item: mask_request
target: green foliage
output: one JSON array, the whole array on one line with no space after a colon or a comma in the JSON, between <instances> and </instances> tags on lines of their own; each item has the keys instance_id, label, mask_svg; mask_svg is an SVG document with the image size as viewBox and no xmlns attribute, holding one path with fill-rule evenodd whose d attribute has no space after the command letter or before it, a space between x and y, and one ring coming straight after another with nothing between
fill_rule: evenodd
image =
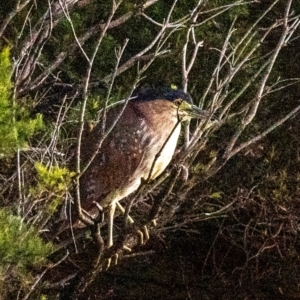
<instances>
[{"instance_id":1,"label":"green foliage","mask_svg":"<svg viewBox=\"0 0 300 300\"><path fill-rule=\"evenodd\" d=\"M8 95L7 90L11 88L10 75L10 70L11 66L9 56L9 48L4 48L0 54L0 71L1 69L0 78L1 79L0 94L1 98Z\"/></svg>"},{"instance_id":2,"label":"green foliage","mask_svg":"<svg viewBox=\"0 0 300 300\"><path fill-rule=\"evenodd\" d=\"M270 182L273 182L274 186L270 196L276 201L281 204L287 201L288 200L289 192L287 185L288 180L287 171L285 170L279 170L277 174L275 174L270 178L269 179Z\"/></svg>"},{"instance_id":3,"label":"green foliage","mask_svg":"<svg viewBox=\"0 0 300 300\"><path fill-rule=\"evenodd\" d=\"M48 168L42 164L38 162L35 165L36 170L38 173L39 183L43 186L41 190L48 189L59 191L64 191L67 189L70 178L75 174L71 172L66 168L61 168L57 166L53 166L50 168Z\"/></svg>"},{"instance_id":4,"label":"green foliage","mask_svg":"<svg viewBox=\"0 0 300 300\"><path fill-rule=\"evenodd\" d=\"M39 267L46 262L46 257L55 249L51 243L45 243L38 235L38 231L32 226L26 225L21 218L15 215L9 209L0 209L0 291L1 299L16 299L15 295L19 294L21 289L27 289L35 279L32 275L31 270L32 267Z\"/></svg>"},{"instance_id":5,"label":"green foliage","mask_svg":"<svg viewBox=\"0 0 300 300\"><path fill-rule=\"evenodd\" d=\"M26 147L28 138L29 138L39 129L43 128L42 115L37 115L35 119L30 118L27 109L15 104L11 95L12 84L11 81L11 65L9 56L10 54L9 48L4 48L0 53L0 158L21 148Z\"/></svg>"},{"instance_id":6,"label":"green foliage","mask_svg":"<svg viewBox=\"0 0 300 300\"><path fill-rule=\"evenodd\" d=\"M7 265L13 266L20 271L24 271L27 267L41 263L45 261L45 257L51 253L54 249L51 243L46 243L38 236L38 232L34 227L25 225L21 218L12 214L9 210L4 209L0 209L0 267L3 271Z\"/></svg>"},{"instance_id":7,"label":"green foliage","mask_svg":"<svg viewBox=\"0 0 300 300\"><path fill-rule=\"evenodd\" d=\"M61 200L71 184L72 177L74 177L75 173L70 171L66 168L61 168L57 166L53 166L49 168L38 161L35 165L35 168L37 172L38 178L38 182L36 186L31 189L31 194L37 198L46 197L46 206L45 213L51 214L55 212L59 204L61 204Z\"/></svg>"}]
</instances>

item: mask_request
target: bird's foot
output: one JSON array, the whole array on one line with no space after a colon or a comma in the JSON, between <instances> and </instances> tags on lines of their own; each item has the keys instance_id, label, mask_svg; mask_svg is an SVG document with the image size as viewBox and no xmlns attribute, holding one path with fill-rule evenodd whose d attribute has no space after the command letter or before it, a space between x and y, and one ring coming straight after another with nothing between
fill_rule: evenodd
<instances>
[{"instance_id":1,"label":"bird's foot","mask_svg":"<svg viewBox=\"0 0 300 300\"><path fill-rule=\"evenodd\" d=\"M112 265L116 265L118 264L119 256L119 251L117 251L111 255L106 261L106 266L105 270L108 270ZM133 251L128 246L124 245L121 249L129 252Z\"/></svg>"}]
</instances>

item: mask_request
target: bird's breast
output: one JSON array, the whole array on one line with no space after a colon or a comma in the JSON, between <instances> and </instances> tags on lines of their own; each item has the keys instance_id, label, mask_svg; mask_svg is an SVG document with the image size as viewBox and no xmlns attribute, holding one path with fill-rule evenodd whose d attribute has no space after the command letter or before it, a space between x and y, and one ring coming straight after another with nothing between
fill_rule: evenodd
<instances>
[{"instance_id":1,"label":"bird's breast","mask_svg":"<svg viewBox=\"0 0 300 300\"><path fill-rule=\"evenodd\" d=\"M147 179L149 175L150 171L151 173L151 179L154 179L160 175L165 169L169 164L175 151L179 136L180 135L181 125L182 124L178 123L176 128L167 136L161 137L157 144L159 146L157 147L151 151L152 154L148 162L148 168L147 166L148 171L145 179ZM151 172L151 169L151 168L153 164L153 168Z\"/></svg>"}]
</instances>

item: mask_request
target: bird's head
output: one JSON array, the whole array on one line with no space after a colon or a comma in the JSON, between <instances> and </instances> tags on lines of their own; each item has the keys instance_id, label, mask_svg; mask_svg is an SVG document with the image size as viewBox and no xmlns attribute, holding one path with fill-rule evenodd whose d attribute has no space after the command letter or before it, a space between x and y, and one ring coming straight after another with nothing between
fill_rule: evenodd
<instances>
[{"instance_id":1,"label":"bird's head","mask_svg":"<svg viewBox=\"0 0 300 300\"><path fill-rule=\"evenodd\" d=\"M141 93L139 93L138 98L144 100L164 99L170 101L174 106L177 112L177 116L180 121L186 121L192 119L192 118L205 119L209 118L211 114L207 111L201 109L195 105L193 105L191 96L187 93L186 93L179 89L163 88L158 89L147 89Z\"/></svg>"},{"instance_id":2,"label":"bird's head","mask_svg":"<svg viewBox=\"0 0 300 300\"><path fill-rule=\"evenodd\" d=\"M207 119L210 115L211 114L207 111L203 110L184 99L180 98L176 98L173 102L177 109L177 113L179 121L187 121L193 118L202 119Z\"/></svg>"}]
</instances>

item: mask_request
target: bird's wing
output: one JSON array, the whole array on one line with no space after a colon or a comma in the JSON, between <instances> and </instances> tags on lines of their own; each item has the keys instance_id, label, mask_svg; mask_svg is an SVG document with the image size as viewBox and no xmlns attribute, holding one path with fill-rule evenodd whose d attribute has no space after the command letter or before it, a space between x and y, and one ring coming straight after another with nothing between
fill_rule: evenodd
<instances>
[{"instance_id":1,"label":"bird's wing","mask_svg":"<svg viewBox=\"0 0 300 300\"><path fill-rule=\"evenodd\" d=\"M99 151L86 170L80 178L81 200L83 208L89 211L94 206L93 202L96 201L104 206L110 204L102 201L110 201L107 196L122 198L126 196L137 188L139 183L136 181L140 179L137 173L140 165L143 159L143 151L149 142L145 136L146 125L144 119L138 116L129 108L124 111L118 122L103 143ZM101 137L101 124L98 124L93 131L84 138L81 147L82 158L81 163L83 167L89 163L92 157L99 147L99 141ZM107 118L108 120L106 128L110 127L113 119L114 121L119 110L113 110L108 112Z\"/></svg>"}]
</instances>

